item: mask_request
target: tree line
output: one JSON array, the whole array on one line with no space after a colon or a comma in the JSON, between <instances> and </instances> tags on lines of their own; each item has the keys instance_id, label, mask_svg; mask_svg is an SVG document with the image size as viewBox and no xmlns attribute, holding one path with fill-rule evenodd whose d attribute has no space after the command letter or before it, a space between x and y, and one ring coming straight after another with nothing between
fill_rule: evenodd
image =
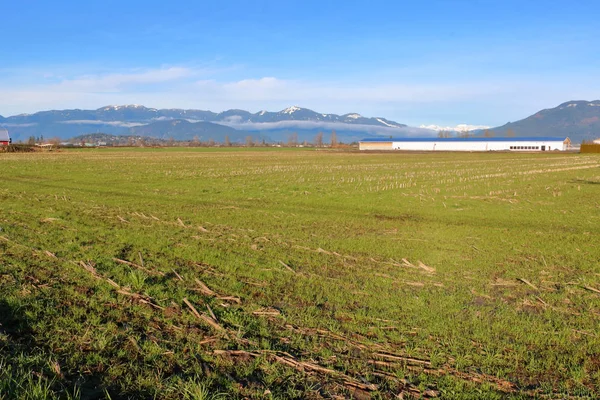
<instances>
[{"instance_id":1,"label":"tree line","mask_svg":"<svg viewBox=\"0 0 600 400\"><path fill-rule=\"evenodd\" d=\"M99 133L86 137L86 135L62 141L60 138L45 139L43 135L38 137L30 136L25 144L32 146L40 144L52 144L57 147L61 145L82 147L90 145L144 147L149 146L174 146L201 147L263 147L276 145L278 146L297 147L301 146L312 147L337 147L343 145L338 139L336 131L332 130L327 139L324 132L319 132L314 136L313 140L299 140L298 133L294 132L288 135L287 141L268 142L263 138L257 138L250 135L246 136L243 142L239 141L232 141L227 134L221 142L212 138L204 140L196 134L191 140L176 140L172 136L167 139L163 139L141 136L122 136L106 135L106 137Z\"/></svg>"},{"instance_id":2,"label":"tree line","mask_svg":"<svg viewBox=\"0 0 600 400\"><path fill-rule=\"evenodd\" d=\"M472 131L464 130L455 133L448 130L439 130L437 137L442 138L449 138L453 137L464 138L474 137L475 136ZM491 138L496 137L496 133L492 130L488 129L484 129L483 136L487 138ZM509 129L504 133L504 137L515 137L516 135L513 129Z\"/></svg>"}]
</instances>

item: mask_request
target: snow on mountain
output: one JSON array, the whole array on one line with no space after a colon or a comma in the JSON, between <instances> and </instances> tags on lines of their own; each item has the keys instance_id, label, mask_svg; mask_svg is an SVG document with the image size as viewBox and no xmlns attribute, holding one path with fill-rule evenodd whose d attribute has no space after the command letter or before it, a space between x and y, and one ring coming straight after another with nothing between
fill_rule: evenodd
<instances>
[{"instance_id":1,"label":"snow on mountain","mask_svg":"<svg viewBox=\"0 0 600 400\"><path fill-rule=\"evenodd\" d=\"M355 119L361 118L363 117L359 114L354 113L350 114L345 115L346 118Z\"/></svg>"},{"instance_id":2,"label":"snow on mountain","mask_svg":"<svg viewBox=\"0 0 600 400\"><path fill-rule=\"evenodd\" d=\"M394 125L388 123L380 118L375 118L377 121L386 126L395 128L396 127L398 126Z\"/></svg>"},{"instance_id":3,"label":"snow on mountain","mask_svg":"<svg viewBox=\"0 0 600 400\"><path fill-rule=\"evenodd\" d=\"M100 108L96 111L102 111L106 112L108 111L129 110L133 109L138 110L146 110L151 112L155 112L158 110L154 108L148 108L142 105L136 104L130 104L128 105L111 105Z\"/></svg>"},{"instance_id":4,"label":"snow on mountain","mask_svg":"<svg viewBox=\"0 0 600 400\"><path fill-rule=\"evenodd\" d=\"M291 114L297 111L299 111L302 109L299 107L295 106L291 106L281 111L281 113L286 114Z\"/></svg>"},{"instance_id":5,"label":"snow on mountain","mask_svg":"<svg viewBox=\"0 0 600 400\"><path fill-rule=\"evenodd\" d=\"M491 128L489 126L479 125L459 124L453 127L449 126L431 125L420 125L420 128L432 130L437 131L444 131L459 132L479 130L487 129Z\"/></svg>"},{"instance_id":6,"label":"snow on mountain","mask_svg":"<svg viewBox=\"0 0 600 400\"><path fill-rule=\"evenodd\" d=\"M158 136L163 135L173 127L166 122L179 120L191 123L208 122L227 126L240 131L242 135L252 132L260 132L274 140L281 140L291 131L309 138L317 132L335 130L344 138L354 140L365 135L403 135L408 126L382 118L365 117L357 113L351 113L342 115L322 113L293 105L278 112L271 112L264 110L253 113L245 110L231 109L217 113L209 111L189 109L160 109L148 108L142 105L131 105L111 105L92 110L75 109L42 111L31 115L14 116L0 119L3 125L12 126L17 136L21 139L31 136L58 136L66 138L85 133L101 131L108 134L127 134L132 127L150 126L144 132ZM189 126L179 122L177 126Z\"/></svg>"}]
</instances>

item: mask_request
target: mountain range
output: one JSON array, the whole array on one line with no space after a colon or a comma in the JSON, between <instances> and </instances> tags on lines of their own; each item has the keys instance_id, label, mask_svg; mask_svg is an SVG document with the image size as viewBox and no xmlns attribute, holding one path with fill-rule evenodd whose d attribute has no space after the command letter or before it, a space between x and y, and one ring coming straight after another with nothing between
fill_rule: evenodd
<instances>
[{"instance_id":1,"label":"mountain range","mask_svg":"<svg viewBox=\"0 0 600 400\"><path fill-rule=\"evenodd\" d=\"M201 140L224 141L226 136L233 142L243 142L247 136L252 136L254 140L273 142L285 142L294 133L300 141L307 140L312 141L318 132L324 132L326 137L334 129L340 141L355 141L365 137L387 137L434 136L437 132L432 129L412 127L380 117L367 117L354 113L341 115L320 113L304 108L293 106L277 112L262 111L255 113L234 109L218 113L209 111L188 109L158 109L137 105L108 106L93 110L55 110L5 117L0 116L0 125L8 129L14 141L26 141L30 136L50 138L57 137L64 140L84 134L99 133L119 135L145 136L163 139L190 140L196 137ZM527 118L491 129L496 136L512 135L523 136L568 136L575 142L600 136L600 100L591 102L583 101L570 101L551 109L542 110ZM484 135L484 129L472 131L477 135Z\"/></svg>"},{"instance_id":2,"label":"mountain range","mask_svg":"<svg viewBox=\"0 0 600 400\"><path fill-rule=\"evenodd\" d=\"M54 110L13 116L6 118L0 116L0 125L8 128L14 141L25 140L31 136L48 138L55 137L66 139L84 134L100 132L117 135L133 135L154 137L163 139L190 140L197 135L202 140L223 141L226 135L232 141L242 141L248 136L267 141L287 141L290 134L295 133L299 140L312 140L317 132L329 132L336 130L340 140L357 140L363 137L381 134L390 135L405 135L416 129L381 117L369 118L353 113L342 115L318 113L308 109L293 106L277 112L262 111L255 113L234 109L218 113L203 110L161 109L149 108L139 105L108 106L93 110ZM424 134L432 134L432 131L422 130Z\"/></svg>"},{"instance_id":3,"label":"mountain range","mask_svg":"<svg viewBox=\"0 0 600 400\"><path fill-rule=\"evenodd\" d=\"M524 119L514 122L510 122L504 125L491 129L498 136L505 136L510 130L518 136L563 136L568 137L575 143L584 140L592 140L600 137L600 100L593 101L571 101L560 104L558 107L542 110Z\"/></svg>"}]
</instances>

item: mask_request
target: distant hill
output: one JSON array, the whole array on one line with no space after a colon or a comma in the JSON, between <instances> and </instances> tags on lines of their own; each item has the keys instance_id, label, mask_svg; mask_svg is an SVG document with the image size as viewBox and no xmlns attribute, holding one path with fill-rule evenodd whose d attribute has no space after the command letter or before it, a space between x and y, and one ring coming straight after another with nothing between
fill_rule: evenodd
<instances>
[{"instance_id":1,"label":"distant hill","mask_svg":"<svg viewBox=\"0 0 600 400\"><path fill-rule=\"evenodd\" d=\"M555 108L542 110L522 120L508 123L502 126L490 129L498 136L504 136L511 130L518 136L563 136L568 137L575 143L600 137L600 100L594 101L571 101L561 104Z\"/></svg>"},{"instance_id":2,"label":"distant hill","mask_svg":"<svg viewBox=\"0 0 600 400\"><path fill-rule=\"evenodd\" d=\"M234 142L238 141L243 142L246 136L252 136L257 140L257 136L245 131L235 129L227 126L209 122L190 122L186 120L178 119L174 120L159 121L144 125L129 128L129 135L140 136L154 137L162 139L169 139L191 141L196 137L202 141L212 139L218 142L223 142L228 135L230 141Z\"/></svg>"},{"instance_id":3,"label":"distant hill","mask_svg":"<svg viewBox=\"0 0 600 400\"><path fill-rule=\"evenodd\" d=\"M57 137L64 140L84 134L101 132L116 135L141 135L159 138L168 138L172 137L176 140L189 140L196 136L222 141L226 135L233 141L243 141L246 136L251 135L258 140L287 141L290 134L296 133L299 140L312 140L317 132L331 133L332 129L337 131L339 140L353 140L367 136L385 135L404 136L411 134L415 128L409 128L405 125L380 117L365 117L355 113L341 115L320 113L304 108L293 106L277 112L261 111L256 113L235 109L217 113L201 110L167 109L158 109L137 105L108 106L93 110L83 110L79 109L42 111L32 114L24 114L8 117L0 117L0 124L9 130L14 140L27 140L30 136L50 138ZM432 135L433 131L419 130L425 134Z\"/></svg>"}]
</instances>

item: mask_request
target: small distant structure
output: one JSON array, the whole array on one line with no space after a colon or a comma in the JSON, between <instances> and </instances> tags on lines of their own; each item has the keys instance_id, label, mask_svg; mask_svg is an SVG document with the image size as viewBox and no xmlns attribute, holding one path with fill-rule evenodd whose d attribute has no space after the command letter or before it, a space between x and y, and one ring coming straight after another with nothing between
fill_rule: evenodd
<instances>
[{"instance_id":1,"label":"small distant structure","mask_svg":"<svg viewBox=\"0 0 600 400\"><path fill-rule=\"evenodd\" d=\"M359 142L359 150L389 150L412 151L472 151L476 152L495 151L523 151L528 152L551 151L564 151L571 148L571 139L562 137L482 137L460 138L372 138L364 139Z\"/></svg>"},{"instance_id":2,"label":"small distant structure","mask_svg":"<svg viewBox=\"0 0 600 400\"><path fill-rule=\"evenodd\" d=\"M0 146L7 146L11 144L12 142L12 140L9 135L8 130L4 128L0 128Z\"/></svg>"},{"instance_id":3,"label":"small distant structure","mask_svg":"<svg viewBox=\"0 0 600 400\"><path fill-rule=\"evenodd\" d=\"M44 144L36 144L35 146L40 148L42 149L51 150L55 147L54 144L50 143L46 143Z\"/></svg>"}]
</instances>

